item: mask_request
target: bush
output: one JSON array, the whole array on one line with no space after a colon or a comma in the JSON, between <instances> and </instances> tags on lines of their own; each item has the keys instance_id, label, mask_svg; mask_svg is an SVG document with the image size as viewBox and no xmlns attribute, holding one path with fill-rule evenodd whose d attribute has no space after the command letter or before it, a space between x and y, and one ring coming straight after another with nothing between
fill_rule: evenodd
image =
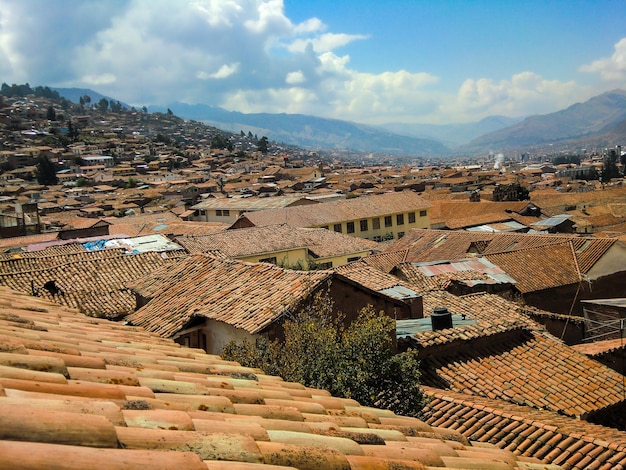
<instances>
[{"instance_id":1,"label":"bush","mask_svg":"<svg viewBox=\"0 0 626 470\"><path fill-rule=\"evenodd\" d=\"M307 386L328 390L332 395L354 399L363 405L388 409L398 414L416 417L426 403L426 399L419 385L420 372L416 352L411 350L395 355L392 350L392 335L394 331L394 321L382 312L377 313L371 306L362 309L357 319L345 328L342 315L333 315L333 305L330 299L319 294L311 304L284 322L285 341L269 341L261 337L254 345L248 341L240 343L231 342L224 348L222 355L225 359L238 361L241 365L263 369L266 373L280 376L286 380L302 383Z\"/></svg>"}]
</instances>

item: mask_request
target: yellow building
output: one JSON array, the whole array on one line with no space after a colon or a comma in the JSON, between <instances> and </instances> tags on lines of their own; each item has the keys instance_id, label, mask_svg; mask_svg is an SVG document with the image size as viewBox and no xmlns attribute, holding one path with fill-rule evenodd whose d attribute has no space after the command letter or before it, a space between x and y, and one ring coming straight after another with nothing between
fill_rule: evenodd
<instances>
[{"instance_id":1,"label":"yellow building","mask_svg":"<svg viewBox=\"0 0 626 470\"><path fill-rule=\"evenodd\" d=\"M230 228L238 228L286 223L294 227L322 228L335 232L376 241L401 238L405 233L414 228L429 228L430 224L429 210L432 205L411 190L330 202L304 207L292 207L248 213L243 214Z\"/></svg>"},{"instance_id":2,"label":"yellow building","mask_svg":"<svg viewBox=\"0 0 626 470\"><path fill-rule=\"evenodd\" d=\"M317 204L318 203L299 195L297 196L286 196L266 197L262 198L256 197L234 197L208 198L201 202L191 207L194 211L193 221L209 222L218 222L232 224L243 214L249 212L281 208L299 205Z\"/></svg>"}]
</instances>

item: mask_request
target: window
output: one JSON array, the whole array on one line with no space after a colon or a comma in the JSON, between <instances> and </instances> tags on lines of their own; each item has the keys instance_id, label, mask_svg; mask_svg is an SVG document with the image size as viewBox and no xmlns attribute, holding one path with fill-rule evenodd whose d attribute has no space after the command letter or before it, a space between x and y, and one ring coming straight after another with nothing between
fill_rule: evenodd
<instances>
[{"instance_id":1,"label":"window","mask_svg":"<svg viewBox=\"0 0 626 470\"><path fill-rule=\"evenodd\" d=\"M274 264L276 265L277 263L277 258L275 257L267 257L269 258L260 259L259 262L262 262Z\"/></svg>"},{"instance_id":2,"label":"window","mask_svg":"<svg viewBox=\"0 0 626 470\"><path fill-rule=\"evenodd\" d=\"M419 215L420 217L424 217L427 216L427 211L425 210L420 210Z\"/></svg>"},{"instance_id":3,"label":"window","mask_svg":"<svg viewBox=\"0 0 626 470\"><path fill-rule=\"evenodd\" d=\"M325 263L320 263L317 265L319 268L320 269L330 269L333 267L333 263L331 262L323 262Z\"/></svg>"},{"instance_id":4,"label":"window","mask_svg":"<svg viewBox=\"0 0 626 470\"><path fill-rule=\"evenodd\" d=\"M345 225L347 225L347 233L354 233L355 229L355 227L354 222L349 222Z\"/></svg>"},{"instance_id":5,"label":"window","mask_svg":"<svg viewBox=\"0 0 626 470\"><path fill-rule=\"evenodd\" d=\"M372 237L372 240L376 242L379 242L383 241L382 238L382 236L376 236Z\"/></svg>"},{"instance_id":6,"label":"window","mask_svg":"<svg viewBox=\"0 0 626 470\"><path fill-rule=\"evenodd\" d=\"M397 214L396 217L396 221L397 225L403 225L404 223L404 214Z\"/></svg>"},{"instance_id":7,"label":"window","mask_svg":"<svg viewBox=\"0 0 626 470\"><path fill-rule=\"evenodd\" d=\"M379 229L380 229L380 220L379 218L376 218L372 219L372 225L374 230Z\"/></svg>"},{"instance_id":8,"label":"window","mask_svg":"<svg viewBox=\"0 0 626 470\"><path fill-rule=\"evenodd\" d=\"M360 220L360 231L362 232L366 232L368 229L368 222L365 218L364 220Z\"/></svg>"},{"instance_id":9,"label":"window","mask_svg":"<svg viewBox=\"0 0 626 470\"><path fill-rule=\"evenodd\" d=\"M334 226L333 228L335 232L342 233L342 225L340 224L334 224Z\"/></svg>"},{"instance_id":10,"label":"window","mask_svg":"<svg viewBox=\"0 0 626 470\"><path fill-rule=\"evenodd\" d=\"M402 238L405 234L405 232L398 232L398 239Z\"/></svg>"},{"instance_id":11,"label":"window","mask_svg":"<svg viewBox=\"0 0 626 470\"><path fill-rule=\"evenodd\" d=\"M415 212L411 212L409 213L408 214L408 223L415 223L416 219L416 217Z\"/></svg>"},{"instance_id":12,"label":"window","mask_svg":"<svg viewBox=\"0 0 626 470\"><path fill-rule=\"evenodd\" d=\"M223 210L223 216L229 216L230 214L229 210Z\"/></svg>"},{"instance_id":13,"label":"window","mask_svg":"<svg viewBox=\"0 0 626 470\"><path fill-rule=\"evenodd\" d=\"M216 216L222 216L222 210L217 209L216 212Z\"/></svg>"},{"instance_id":14,"label":"window","mask_svg":"<svg viewBox=\"0 0 626 470\"><path fill-rule=\"evenodd\" d=\"M385 216L384 221L385 227L391 227L392 225L392 217L390 216Z\"/></svg>"},{"instance_id":15,"label":"window","mask_svg":"<svg viewBox=\"0 0 626 470\"><path fill-rule=\"evenodd\" d=\"M348 263L349 262L353 262L358 260L362 258L358 256L354 257L351 257L347 258Z\"/></svg>"}]
</instances>

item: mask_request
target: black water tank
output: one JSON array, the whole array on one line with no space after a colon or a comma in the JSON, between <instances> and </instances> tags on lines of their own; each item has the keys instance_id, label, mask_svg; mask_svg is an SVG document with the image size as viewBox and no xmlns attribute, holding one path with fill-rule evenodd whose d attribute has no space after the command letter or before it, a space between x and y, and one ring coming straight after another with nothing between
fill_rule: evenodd
<instances>
[{"instance_id":1,"label":"black water tank","mask_svg":"<svg viewBox=\"0 0 626 470\"><path fill-rule=\"evenodd\" d=\"M431 315L431 320L432 330L435 331L444 329L449 328L453 328L452 318L452 314L444 307L436 307Z\"/></svg>"}]
</instances>

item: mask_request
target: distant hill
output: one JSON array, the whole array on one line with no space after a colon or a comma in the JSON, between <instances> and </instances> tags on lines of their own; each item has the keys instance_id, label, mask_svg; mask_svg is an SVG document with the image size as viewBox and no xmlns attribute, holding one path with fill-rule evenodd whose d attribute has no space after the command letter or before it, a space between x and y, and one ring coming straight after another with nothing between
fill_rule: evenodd
<instances>
[{"instance_id":1,"label":"distant hill","mask_svg":"<svg viewBox=\"0 0 626 470\"><path fill-rule=\"evenodd\" d=\"M192 105L181 103L174 103L167 106L178 116L203 122L209 125L233 132L251 132L260 136L265 135L271 140L308 148L321 148L350 149L355 151L414 156L441 156L449 153L450 149L439 142L431 139L423 139L395 134L383 129L345 121L321 118L297 114L270 114L266 113L248 114L228 111L221 108L200 104ZM149 106L149 112L163 112L168 108L159 106Z\"/></svg>"},{"instance_id":2,"label":"distant hill","mask_svg":"<svg viewBox=\"0 0 626 470\"><path fill-rule=\"evenodd\" d=\"M90 89L78 88L61 88L49 87L53 90L58 92L62 97L75 103L79 103L81 97L86 95L90 97L92 105L97 104L103 97L109 101L113 101L115 102L119 100L101 94ZM120 101L123 107L130 109L131 106Z\"/></svg>"},{"instance_id":3,"label":"distant hill","mask_svg":"<svg viewBox=\"0 0 626 470\"><path fill-rule=\"evenodd\" d=\"M583 103L577 103L563 110L551 114L529 117L517 124L484 135L457 149L470 153L481 151L496 151L511 148L518 148L551 144L567 141L571 142L581 139L589 141L604 134L609 134L626 119L626 90L614 90L594 97Z\"/></svg>"},{"instance_id":4,"label":"distant hill","mask_svg":"<svg viewBox=\"0 0 626 470\"><path fill-rule=\"evenodd\" d=\"M525 118L512 118L504 116L489 116L477 122L449 124L445 125L421 124L393 123L385 124L380 127L397 134L426 139L433 139L441 142L448 147L454 148L468 143L477 137L517 124Z\"/></svg>"}]
</instances>

